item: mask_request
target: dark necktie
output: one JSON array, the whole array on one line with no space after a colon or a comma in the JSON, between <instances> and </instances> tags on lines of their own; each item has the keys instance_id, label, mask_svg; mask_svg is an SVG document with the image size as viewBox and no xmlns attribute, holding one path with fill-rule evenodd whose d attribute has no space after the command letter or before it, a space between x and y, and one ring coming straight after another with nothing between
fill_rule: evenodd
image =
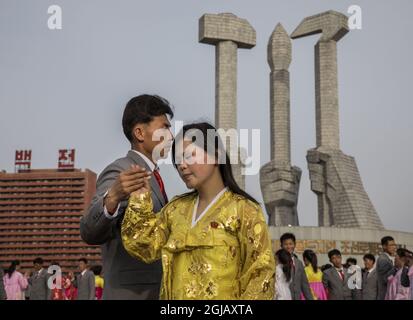
<instances>
[{"instance_id":1,"label":"dark necktie","mask_svg":"<svg viewBox=\"0 0 413 320\"><path fill-rule=\"evenodd\" d=\"M340 276L342 281L344 281L344 275L343 270L339 270Z\"/></svg>"},{"instance_id":2,"label":"dark necktie","mask_svg":"<svg viewBox=\"0 0 413 320\"><path fill-rule=\"evenodd\" d=\"M168 198L165 189L164 184L161 177L159 173L159 169L155 169L153 172L154 175L160 188L160 190L164 198L165 202L168 202Z\"/></svg>"}]
</instances>

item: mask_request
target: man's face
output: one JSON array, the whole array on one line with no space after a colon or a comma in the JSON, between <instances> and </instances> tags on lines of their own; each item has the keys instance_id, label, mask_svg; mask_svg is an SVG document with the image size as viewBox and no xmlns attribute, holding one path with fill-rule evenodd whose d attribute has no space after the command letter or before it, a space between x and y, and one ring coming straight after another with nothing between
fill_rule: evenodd
<instances>
[{"instance_id":1,"label":"man's face","mask_svg":"<svg viewBox=\"0 0 413 320\"><path fill-rule=\"evenodd\" d=\"M287 239L283 241L281 247L289 253L292 254L294 252L295 248L295 242L291 239Z\"/></svg>"},{"instance_id":2,"label":"man's face","mask_svg":"<svg viewBox=\"0 0 413 320\"><path fill-rule=\"evenodd\" d=\"M389 254L389 255L394 256L395 256L397 250L397 246L394 240L390 240L392 241L388 241L386 245L383 245L383 250Z\"/></svg>"},{"instance_id":3,"label":"man's face","mask_svg":"<svg viewBox=\"0 0 413 320\"><path fill-rule=\"evenodd\" d=\"M80 271L82 271L86 269L86 265L84 261L79 261L79 267Z\"/></svg>"},{"instance_id":4,"label":"man's face","mask_svg":"<svg viewBox=\"0 0 413 320\"><path fill-rule=\"evenodd\" d=\"M149 123L135 125L134 134L136 139L141 142L143 148L148 155L151 155L152 159L156 162L157 160L167 158L168 154L171 149L173 140L173 136L170 130L171 125L166 115L163 115L154 117Z\"/></svg>"},{"instance_id":5,"label":"man's face","mask_svg":"<svg viewBox=\"0 0 413 320\"><path fill-rule=\"evenodd\" d=\"M42 266L40 264L36 263L34 265L34 269L38 271L39 270L40 270Z\"/></svg>"},{"instance_id":6,"label":"man's face","mask_svg":"<svg viewBox=\"0 0 413 320\"><path fill-rule=\"evenodd\" d=\"M330 259L330 262L335 266L333 267L340 268L342 267L342 259L341 255L333 255Z\"/></svg>"},{"instance_id":7,"label":"man's face","mask_svg":"<svg viewBox=\"0 0 413 320\"><path fill-rule=\"evenodd\" d=\"M366 269L369 270L373 268L374 264L375 263L371 260L366 258L367 259L363 259L364 263Z\"/></svg>"}]
</instances>

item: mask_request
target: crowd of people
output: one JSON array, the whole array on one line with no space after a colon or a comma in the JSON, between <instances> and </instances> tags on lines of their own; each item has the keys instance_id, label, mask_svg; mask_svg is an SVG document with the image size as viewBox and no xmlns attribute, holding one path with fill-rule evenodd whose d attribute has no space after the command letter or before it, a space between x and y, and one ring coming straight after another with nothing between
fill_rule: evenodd
<instances>
[{"instance_id":1,"label":"crowd of people","mask_svg":"<svg viewBox=\"0 0 413 320\"><path fill-rule=\"evenodd\" d=\"M365 254L363 258L364 269L357 265L357 259L349 257L343 265L341 251L334 249L328 252L329 263L319 266L317 255L313 250L307 249L302 254L302 262L295 253L296 239L293 233L284 233L280 239L281 248L275 253L276 273L274 300L413 300L413 253L405 248L398 248L393 238L388 236L381 239L383 251L377 258L372 254ZM36 258L33 262L33 270L23 272L20 268L20 263L16 260L11 262L10 266L6 270L0 269L2 276L0 283L0 299L15 300L102 300L104 285L104 279L102 275L102 266L96 265L89 267L87 259L83 258L79 259L79 269L77 274L71 271L64 274L54 272L60 268L59 263L53 262L46 268L42 258ZM357 284L357 272L361 272L360 277L361 281Z\"/></svg>"},{"instance_id":2,"label":"crowd of people","mask_svg":"<svg viewBox=\"0 0 413 320\"><path fill-rule=\"evenodd\" d=\"M39 257L33 260L33 266L32 270L21 270L19 260L12 261L9 267L4 270L0 267L0 300L101 300L103 295L104 281L102 274L102 266L95 265L89 268L87 258L80 258L78 261L79 269L77 273L71 271L64 273L61 272L60 265L56 262L52 262L49 266L45 266L43 259Z\"/></svg>"},{"instance_id":3,"label":"crowd of people","mask_svg":"<svg viewBox=\"0 0 413 320\"><path fill-rule=\"evenodd\" d=\"M294 234L288 233L282 235L280 239L281 247L276 253L276 287L275 300L282 300L409 300L413 300L413 253L405 248L398 248L393 238L389 236L383 237L381 241L383 251L377 258L372 254L365 254L363 258L364 268L358 267L356 258L348 258L343 265L341 252L337 249L329 250L328 255L330 263L319 266L316 253L310 249L303 252L303 263L294 252L296 241Z\"/></svg>"}]
</instances>

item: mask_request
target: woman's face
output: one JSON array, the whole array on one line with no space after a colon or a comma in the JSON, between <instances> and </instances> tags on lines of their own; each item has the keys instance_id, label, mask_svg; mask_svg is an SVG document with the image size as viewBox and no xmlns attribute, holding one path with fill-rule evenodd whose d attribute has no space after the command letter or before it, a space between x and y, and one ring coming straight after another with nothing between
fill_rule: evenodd
<instances>
[{"instance_id":1,"label":"woman's face","mask_svg":"<svg viewBox=\"0 0 413 320\"><path fill-rule=\"evenodd\" d=\"M181 178L189 189L197 189L207 181L215 172L218 168L215 163L215 158L211 156L201 148L188 141L184 141L183 144L177 142L176 159L178 171Z\"/></svg>"},{"instance_id":2,"label":"woman's face","mask_svg":"<svg viewBox=\"0 0 413 320\"><path fill-rule=\"evenodd\" d=\"M405 262L404 260L405 259L396 254L395 259L395 265L397 268L401 268L403 267Z\"/></svg>"}]
</instances>

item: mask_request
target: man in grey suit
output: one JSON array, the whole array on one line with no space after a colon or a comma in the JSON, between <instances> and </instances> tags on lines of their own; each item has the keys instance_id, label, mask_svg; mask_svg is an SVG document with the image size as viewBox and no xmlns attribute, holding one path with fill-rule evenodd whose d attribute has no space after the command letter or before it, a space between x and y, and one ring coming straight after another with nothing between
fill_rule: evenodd
<instances>
[{"instance_id":1,"label":"man in grey suit","mask_svg":"<svg viewBox=\"0 0 413 320\"><path fill-rule=\"evenodd\" d=\"M4 274L3 268L0 265L0 300L6 300L7 298L6 291L5 291L3 278Z\"/></svg>"},{"instance_id":2,"label":"man in grey suit","mask_svg":"<svg viewBox=\"0 0 413 320\"><path fill-rule=\"evenodd\" d=\"M33 262L34 271L32 275L29 279L30 291L30 300L51 300L51 291L49 287L47 282L49 279L49 275L46 270L43 266L43 258L36 258Z\"/></svg>"},{"instance_id":3,"label":"man in grey suit","mask_svg":"<svg viewBox=\"0 0 413 320\"><path fill-rule=\"evenodd\" d=\"M86 258L82 258L78 260L79 264L80 273L81 274L77 275L75 284L78 290L77 293L77 300L95 300L95 276L93 272L88 269L88 262Z\"/></svg>"},{"instance_id":4,"label":"man in grey suit","mask_svg":"<svg viewBox=\"0 0 413 320\"><path fill-rule=\"evenodd\" d=\"M378 285L378 300L384 300L386 295L387 289L387 285L388 277L395 274L396 270L394 263L394 258L397 248L396 244L394 240L391 236L386 236L381 239L381 244L384 252L380 254L377 260L376 267L377 271Z\"/></svg>"},{"instance_id":5,"label":"man in grey suit","mask_svg":"<svg viewBox=\"0 0 413 320\"><path fill-rule=\"evenodd\" d=\"M30 287L29 300L51 300L51 291L48 285L48 280L50 276L47 271L43 266L44 262L42 258L38 258L34 259L33 264L35 270L32 275L28 280Z\"/></svg>"},{"instance_id":6,"label":"man in grey suit","mask_svg":"<svg viewBox=\"0 0 413 320\"><path fill-rule=\"evenodd\" d=\"M282 248L291 254L292 258L292 280L290 286L291 296L293 300L301 300L301 294L302 292L306 300L313 300L313 298L309 285L307 277L304 270L304 266L302 262L294 253L296 243L296 239L294 234L290 233L284 233L280 238L280 243Z\"/></svg>"},{"instance_id":7,"label":"man in grey suit","mask_svg":"<svg viewBox=\"0 0 413 320\"><path fill-rule=\"evenodd\" d=\"M378 288L377 271L375 265L375 259L374 255L370 254L366 254L363 258L365 269L362 276L362 300L377 300L378 294Z\"/></svg>"},{"instance_id":8,"label":"man in grey suit","mask_svg":"<svg viewBox=\"0 0 413 320\"><path fill-rule=\"evenodd\" d=\"M348 283L350 276L347 269L342 264L342 258L341 253L338 249L334 249L330 251L329 250L328 255L329 259L333 266L323 272L323 276L322 281L324 286L328 291L328 300L352 300L352 293Z\"/></svg>"},{"instance_id":9,"label":"man in grey suit","mask_svg":"<svg viewBox=\"0 0 413 320\"><path fill-rule=\"evenodd\" d=\"M102 298L106 300L123 299L129 300L144 299L159 299L159 294L162 271L162 266L160 261L151 264L147 264L130 256L123 247L120 228L130 193L140 188L143 184L143 178L147 177L152 174L157 179L150 179L154 211L158 213L168 201L163 183L156 162L161 158L166 158L172 143L173 137L170 131L170 123L167 115L173 118L173 112L168 102L164 99L157 96L141 95L130 100L125 107L122 122L124 133L131 144L131 149L126 156L115 161L105 168L97 180L97 191L88 210L82 218L80 224L80 230L82 239L89 244L101 245L102 251L105 285Z\"/></svg>"}]
</instances>

